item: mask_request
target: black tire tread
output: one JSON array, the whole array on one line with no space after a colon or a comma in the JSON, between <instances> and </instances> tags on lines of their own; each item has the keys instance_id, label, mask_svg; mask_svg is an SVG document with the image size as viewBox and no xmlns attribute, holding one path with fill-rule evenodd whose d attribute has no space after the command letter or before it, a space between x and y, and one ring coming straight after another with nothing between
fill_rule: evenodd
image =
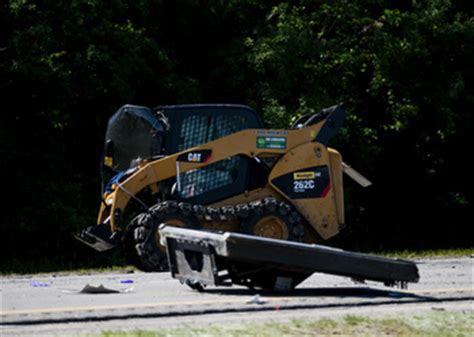
<instances>
[{"instance_id":1,"label":"black tire tread","mask_svg":"<svg viewBox=\"0 0 474 337\"><path fill-rule=\"evenodd\" d=\"M248 234L252 234L252 226L260 217L271 214L278 216L287 224L289 232L288 240L302 242L304 233L303 219L296 209L286 202L273 198L264 198L264 199L236 205L230 205L219 207L209 207L171 200L158 203L151 207L147 211L136 216L126 228L123 242L126 254L131 263L141 270L149 272L168 270L168 263L166 253L158 248L155 238L159 225L169 219L181 219L189 228L200 229L200 222L209 221L232 221L239 220L241 224L240 231Z\"/></svg>"}]
</instances>

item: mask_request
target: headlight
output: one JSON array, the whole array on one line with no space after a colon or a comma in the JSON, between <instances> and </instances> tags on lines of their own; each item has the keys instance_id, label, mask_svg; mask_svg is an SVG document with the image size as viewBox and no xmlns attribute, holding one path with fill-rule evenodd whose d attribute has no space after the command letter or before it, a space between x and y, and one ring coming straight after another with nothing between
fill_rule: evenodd
<instances>
[{"instance_id":1,"label":"headlight","mask_svg":"<svg viewBox=\"0 0 474 337\"><path fill-rule=\"evenodd\" d=\"M112 205L113 201L113 195L106 198L106 204L108 205Z\"/></svg>"}]
</instances>

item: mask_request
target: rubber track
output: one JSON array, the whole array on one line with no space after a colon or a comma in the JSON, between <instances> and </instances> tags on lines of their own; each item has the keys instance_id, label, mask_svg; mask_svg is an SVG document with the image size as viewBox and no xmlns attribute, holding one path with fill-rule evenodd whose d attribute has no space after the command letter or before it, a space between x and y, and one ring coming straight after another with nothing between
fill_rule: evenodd
<instances>
[{"instance_id":1,"label":"rubber track","mask_svg":"<svg viewBox=\"0 0 474 337\"><path fill-rule=\"evenodd\" d=\"M202 222L225 221L233 221L237 220L243 225L254 217L269 214L275 214L284 219L290 231L289 240L301 242L303 240L304 232L303 220L300 214L289 203L273 198L264 199L242 204L218 207L195 205L189 203L170 200L159 203L149 208L147 212L141 213L131 221L126 230L127 236L124 243L131 262L139 269L146 271L163 271L168 270L167 254L156 246L155 234L160 224L170 219L177 219L186 222L188 228L202 228ZM245 232L245 226L240 228Z\"/></svg>"}]
</instances>

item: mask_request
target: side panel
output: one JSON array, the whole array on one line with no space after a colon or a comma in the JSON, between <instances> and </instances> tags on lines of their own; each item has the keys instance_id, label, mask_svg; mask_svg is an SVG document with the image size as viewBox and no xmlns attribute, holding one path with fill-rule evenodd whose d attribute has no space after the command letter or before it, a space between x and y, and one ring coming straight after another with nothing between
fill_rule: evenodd
<instances>
[{"instance_id":1,"label":"side panel","mask_svg":"<svg viewBox=\"0 0 474 337\"><path fill-rule=\"evenodd\" d=\"M338 213L336 205L336 196L330 156L326 147L319 143L311 142L296 147L283 156L276 164L270 174L269 179L270 185L283 195L291 202L323 239L328 239L339 232L339 228Z\"/></svg>"}]
</instances>

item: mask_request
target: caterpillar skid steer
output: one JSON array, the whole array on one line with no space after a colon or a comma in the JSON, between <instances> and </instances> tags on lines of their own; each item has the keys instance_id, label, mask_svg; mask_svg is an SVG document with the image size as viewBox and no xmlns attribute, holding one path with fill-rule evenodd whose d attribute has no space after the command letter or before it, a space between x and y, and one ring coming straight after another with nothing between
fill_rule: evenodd
<instances>
[{"instance_id":1,"label":"caterpillar skid steer","mask_svg":"<svg viewBox=\"0 0 474 337\"><path fill-rule=\"evenodd\" d=\"M106 134L102 167L102 200L96 225L87 228L75 237L100 252L120 245L135 266L144 271L168 270L169 264L166 243L160 244L160 224L185 229L219 233L227 232L302 243L318 243L337 235L344 225L343 171L363 186L367 186L371 183L343 162L340 154L328 146L329 141L342 125L345 112L342 104L299 118L290 129L265 129L257 113L246 105L189 105L161 106L152 110L142 106L124 105L110 118Z\"/></svg>"}]
</instances>

